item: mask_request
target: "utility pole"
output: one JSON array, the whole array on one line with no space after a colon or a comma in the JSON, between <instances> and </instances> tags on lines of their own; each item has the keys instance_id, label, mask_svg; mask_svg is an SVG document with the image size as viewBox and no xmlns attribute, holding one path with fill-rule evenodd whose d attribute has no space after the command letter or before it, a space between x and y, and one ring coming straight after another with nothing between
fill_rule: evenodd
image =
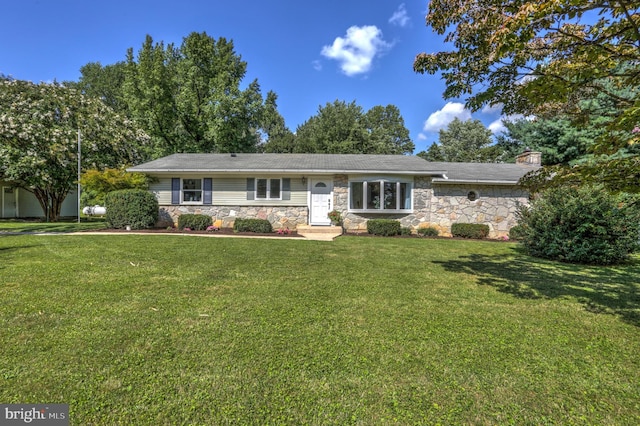
<instances>
[{"instance_id":1,"label":"utility pole","mask_svg":"<svg viewBox=\"0 0 640 426\"><path fill-rule=\"evenodd\" d=\"M81 135L80 130L78 127L77 146L77 204L78 224L81 220L80 214L81 204L80 198L81 194L81 186L80 182L81 172Z\"/></svg>"}]
</instances>

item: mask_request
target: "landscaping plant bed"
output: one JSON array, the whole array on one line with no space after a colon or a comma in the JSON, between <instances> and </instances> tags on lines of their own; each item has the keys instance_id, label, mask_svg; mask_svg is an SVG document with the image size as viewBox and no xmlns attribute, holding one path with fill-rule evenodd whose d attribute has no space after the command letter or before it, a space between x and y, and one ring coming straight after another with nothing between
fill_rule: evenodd
<instances>
[{"instance_id":1,"label":"landscaping plant bed","mask_svg":"<svg viewBox=\"0 0 640 426\"><path fill-rule=\"evenodd\" d=\"M363 232L347 232L342 235L347 236L362 237L385 238L416 239L430 239L449 240L472 241L501 242L518 242L515 240L509 240L509 238L470 238L447 236L425 236L417 234L401 234L389 236L377 235L368 233L365 231Z\"/></svg>"}]
</instances>

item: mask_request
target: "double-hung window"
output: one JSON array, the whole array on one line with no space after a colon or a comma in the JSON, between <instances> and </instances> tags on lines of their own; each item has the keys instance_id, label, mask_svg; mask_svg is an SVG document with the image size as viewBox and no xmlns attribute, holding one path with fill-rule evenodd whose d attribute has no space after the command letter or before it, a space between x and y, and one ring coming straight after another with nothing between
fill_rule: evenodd
<instances>
[{"instance_id":1,"label":"double-hung window","mask_svg":"<svg viewBox=\"0 0 640 426\"><path fill-rule=\"evenodd\" d=\"M256 194L255 198L257 199L278 200L282 199L281 192L281 179L277 178L257 178L255 187L256 189Z\"/></svg>"},{"instance_id":2,"label":"double-hung window","mask_svg":"<svg viewBox=\"0 0 640 426\"><path fill-rule=\"evenodd\" d=\"M202 203L202 179L182 179L182 199L183 203Z\"/></svg>"},{"instance_id":3,"label":"double-hung window","mask_svg":"<svg viewBox=\"0 0 640 426\"><path fill-rule=\"evenodd\" d=\"M171 204L175 205L182 204L197 204L212 205L212 178L182 178L176 177L171 179Z\"/></svg>"},{"instance_id":4,"label":"double-hung window","mask_svg":"<svg viewBox=\"0 0 640 426\"><path fill-rule=\"evenodd\" d=\"M384 179L356 181L350 182L349 187L350 192L349 199L349 209L353 211L360 211L372 213L377 213L406 212L412 210L411 187L411 183L407 182L386 180Z\"/></svg>"}]
</instances>

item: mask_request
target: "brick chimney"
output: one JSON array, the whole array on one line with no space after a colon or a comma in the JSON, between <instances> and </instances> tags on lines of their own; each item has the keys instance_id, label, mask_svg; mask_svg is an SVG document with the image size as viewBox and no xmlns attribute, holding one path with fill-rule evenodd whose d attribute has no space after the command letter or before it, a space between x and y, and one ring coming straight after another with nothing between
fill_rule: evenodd
<instances>
[{"instance_id":1,"label":"brick chimney","mask_svg":"<svg viewBox=\"0 0 640 426\"><path fill-rule=\"evenodd\" d=\"M541 152L536 152L532 151L528 148L526 148L523 153L519 154L516 158L516 164L531 166L541 166Z\"/></svg>"}]
</instances>

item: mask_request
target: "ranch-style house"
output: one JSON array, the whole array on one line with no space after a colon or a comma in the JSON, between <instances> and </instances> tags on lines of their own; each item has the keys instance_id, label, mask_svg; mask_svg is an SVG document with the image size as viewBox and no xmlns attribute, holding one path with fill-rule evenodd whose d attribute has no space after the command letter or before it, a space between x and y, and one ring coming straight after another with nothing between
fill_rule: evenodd
<instances>
[{"instance_id":1,"label":"ranch-style house","mask_svg":"<svg viewBox=\"0 0 640 426\"><path fill-rule=\"evenodd\" d=\"M335 209L342 214L342 225L347 232L365 232L367 219L390 218L399 220L402 226L414 229L429 226L437 228L442 235L449 235L453 222L489 224L491 237L497 238L508 234L510 228L516 225L517 204L528 202L528 193L517 184L522 176L540 166L540 152L525 152L519 156L515 164L429 162L417 156L340 154L175 154L129 168L129 172L142 172L156 178L150 189L156 196L160 207L160 226L175 224L179 215L191 213L208 215L221 226L231 227L236 218L260 218L269 220L275 229L330 225L329 212Z\"/></svg>"}]
</instances>

